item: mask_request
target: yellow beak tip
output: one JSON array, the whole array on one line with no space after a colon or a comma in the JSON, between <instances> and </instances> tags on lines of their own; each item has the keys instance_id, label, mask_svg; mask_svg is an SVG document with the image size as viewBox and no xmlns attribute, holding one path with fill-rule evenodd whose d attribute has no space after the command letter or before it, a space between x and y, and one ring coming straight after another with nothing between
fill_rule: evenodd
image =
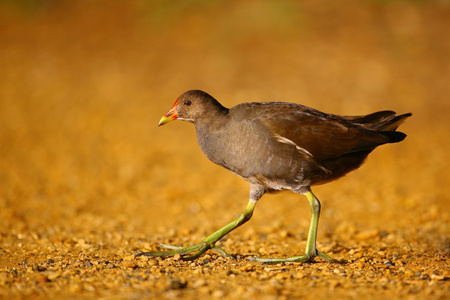
<instances>
[{"instance_id":1,"label":"yellow beak tip","mask_svg":"<svg viewBox=\"0 0 450 300\"><path fill-rule=\"evenodd\" d=\"M161 126L175 119L173 116L173 115L169 116L163 116L160 120L158 124L158 126Z\"/></svg>"}]
</instances>

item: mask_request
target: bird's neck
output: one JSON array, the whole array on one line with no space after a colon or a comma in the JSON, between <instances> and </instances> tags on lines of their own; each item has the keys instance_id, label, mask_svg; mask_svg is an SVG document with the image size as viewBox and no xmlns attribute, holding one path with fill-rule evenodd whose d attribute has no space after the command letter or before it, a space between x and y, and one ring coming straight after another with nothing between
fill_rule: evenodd
<instances>
[{"instance_id":1,"label":"bird's neck","mask_svg":"<svg viewBox=\"0 0 450 300\"><path fill-rule=\"evenodd\" d=\"M199 118L194 122L197 132L201 132L205 131L212 132L222 129L227 123L229 119L229 109L222 106L216 108L218 109L214 111L210 111L205 115L201 118Z\"/></svg>"}]
</instances>

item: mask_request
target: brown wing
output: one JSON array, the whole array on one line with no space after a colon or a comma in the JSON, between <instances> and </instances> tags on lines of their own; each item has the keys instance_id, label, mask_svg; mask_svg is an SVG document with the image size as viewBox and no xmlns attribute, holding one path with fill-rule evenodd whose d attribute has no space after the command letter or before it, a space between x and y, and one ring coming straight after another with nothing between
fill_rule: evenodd
<instances>
[{"instance_id":1,"label":"brown wing","mask_svg":"<svg viewBox=\"0 0 450 300\"><path fill-rule=\"evenodd\" d=\"M305 106L288 103L253 103L253 118L256 119L266 126L275 136L280 136L291 141L301 148L307 150L316 161L323 161L340 157L352 153L363 151L371 151L376 147L389 141L386 136L376 131L353 124L339 116L327 114Z\"/></svg>"}]
</instances>

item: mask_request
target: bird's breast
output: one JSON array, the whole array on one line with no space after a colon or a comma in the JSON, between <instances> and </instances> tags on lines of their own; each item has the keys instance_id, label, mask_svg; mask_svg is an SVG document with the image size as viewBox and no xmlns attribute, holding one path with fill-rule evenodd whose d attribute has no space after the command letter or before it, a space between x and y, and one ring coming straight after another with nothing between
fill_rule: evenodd
<instances>
[{"instance_id":1,"label":"bird's breast","mask_svg":"<svg viewBox=\"0 0 450 300\"><path fill-rule=\"evenodd\" d=\"M236 126L236 124L227 125L217 130L204 130L201 128L197 128L197 135L199 144L201 149L207 157L211 161L232 171L243 177L247 176L253 168L255 155L256 152L261 152L261 143L255 139L255 132L251 126Z\"/></svg>"},{"instance_id":2,"label":"bird's breast","mask_svg":"<svg viewBox=\"0 0 450 300\"><path fill-rule=\"evenodd\" d=\"M221 130L207 131L197 127L197 134L199 145L206 156L213 162L225 168L252 183L256 183L271 189L277 190L284 189L294 189L299 186L304 186L302 161L298 159L298 151L294 146L276 141L272 133L254 123L249 122L245 123L240 123L224 126Z\"/></svg>"}]
</instances>

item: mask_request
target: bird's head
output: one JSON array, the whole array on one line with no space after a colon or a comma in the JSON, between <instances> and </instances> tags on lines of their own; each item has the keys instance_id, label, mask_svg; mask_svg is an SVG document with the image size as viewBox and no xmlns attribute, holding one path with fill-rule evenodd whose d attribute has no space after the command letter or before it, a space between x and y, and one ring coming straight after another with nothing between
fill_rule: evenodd
<instances>
[{"instance_id":1,"label":"bird's head","mask_svg":"<svg viewBox=\"0 0 450 300\"><path fill-rule=\"evenodd\" d=\"M177 119L194 123L206 118L211 118L217 111L226 110L220 103L211 96L203 91L197 90L192 90L182 94L175 102L171 109L160 119L158 126L160 126Z\"/></svg>"}]
</instances>

